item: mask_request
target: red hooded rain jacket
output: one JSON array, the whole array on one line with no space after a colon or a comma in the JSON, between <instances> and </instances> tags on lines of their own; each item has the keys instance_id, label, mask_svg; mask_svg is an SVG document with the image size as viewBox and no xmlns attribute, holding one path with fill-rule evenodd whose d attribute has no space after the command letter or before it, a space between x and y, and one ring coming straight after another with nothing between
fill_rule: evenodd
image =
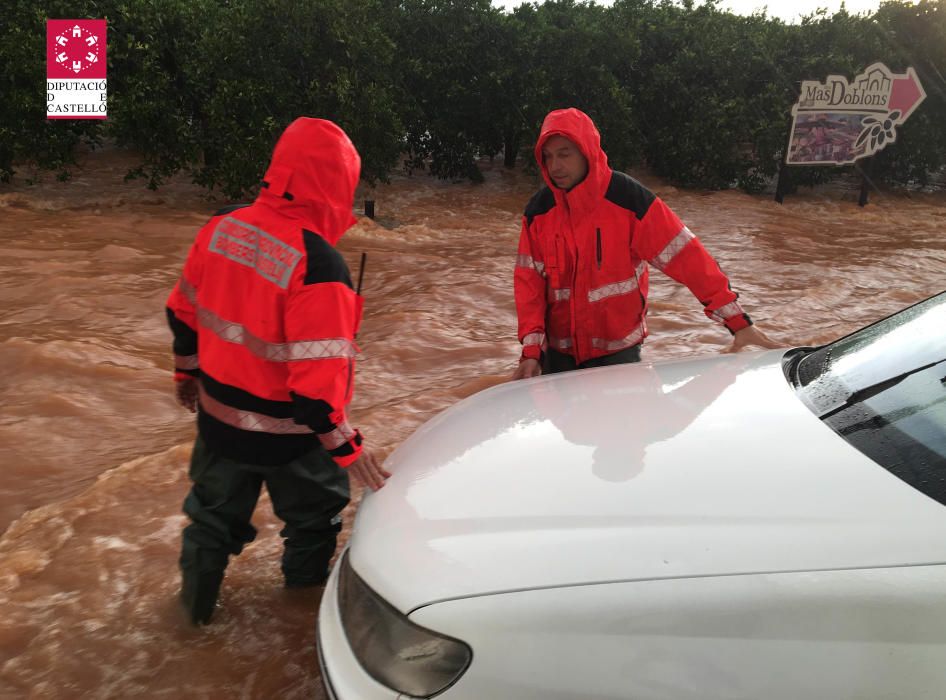
<instances>
[{"instance_id":1,"label":"red hooded rain jacket","mask_svg":"<svg viewBox=\"0 0 946 700\"><path fill-rule=\"evenodd\" d=\"M352 463L361 452L361 435L349 425L344 412L353 392L356 347L354 340L360 322L363 300L353 289L348 267L333 246L355 221L350 210L360 173L360 157L346 134L330 121L300 117L286 129L276 146L259 195L252 205L221 210L200 230L190 250L183 272L167 303L167 314L174 336L176 378L200 377L198 428L211 449L242 462L280 465L322 444L341 467Z\"/></svg>"},{"instance_id":2,"label":"red hooded rain jacket","mask_svg":"<svg viewBox=\"0 0 946 700\"><path fill-rule=\"evenodd\" d=\"M597 130L590 117L575 108L553 111L545 118L534 154L547 184L528 203L523 218L514 281L522 357L538 359L547 346L573 356L579 364L641 343L647 334L646 317L649 265L686 285L704 306L706 315L734 332L751 324L719 266L699 241L663 202L631 176L610 169ZM542 161L542 145L553 135L562 135L577 145L587 160L589 169L585 179L569 191L555 187Z\"/></svg>"}]
</instances>

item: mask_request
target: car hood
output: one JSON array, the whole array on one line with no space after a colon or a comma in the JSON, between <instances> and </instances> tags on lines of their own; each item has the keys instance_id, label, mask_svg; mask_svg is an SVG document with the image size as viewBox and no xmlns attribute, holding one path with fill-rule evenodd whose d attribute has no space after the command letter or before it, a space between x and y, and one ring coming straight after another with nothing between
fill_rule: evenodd
<instances>
[{"instance_id":1,"label":"car hood","mask_svg":"<svg viewBox=\"0 0 946 700\"><path fill-rule=\"evenodd\" d=\"M801 404L780 369L783 351L766 351L667 363L626 365L573 372L500 385L458 403L419 428L385 463L394 475L381 491L367 496L361 506L351 543L351 564L370 586L404 613L435 601L517 590L633 580L928 564L946 561L946 508L904 483L845 442Z\"/></svg>"}]
</instances>

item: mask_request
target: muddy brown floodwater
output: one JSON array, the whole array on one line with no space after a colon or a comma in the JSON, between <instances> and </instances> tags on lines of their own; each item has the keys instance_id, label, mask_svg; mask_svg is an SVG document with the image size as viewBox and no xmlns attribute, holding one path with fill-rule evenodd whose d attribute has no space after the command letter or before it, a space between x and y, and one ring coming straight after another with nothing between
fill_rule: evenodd
<instances>
[{"instance_id":1,"label":"muddy brown floodwater","mask_svg":"<svg viewBox=\"0 0 946 700\"><path fill-rule=\"evenodd\" d=\"M196 230L219 205L180 181L154 193L121 178L134 159L117 151L91 153L71 182L0 188L0 465L0 697L322 697L314 643L318 593L283 590L278 569L279 527L265 498L254 519L260 536L230 567L214 624L201 630L188 627L178 609L176 562L193 422L171 399L170 348L162 308ZM339 246L355 271L360 252L367 252L366 305L353 416L374 446L385 455L428 418L465 396L505 380L518 358L511 282L521 209L536 186L534 178L494 167L482 185L443 183L424 176L401 178L358 196L375 198L378 220L361 220ZM839 186L789 197L781 207L768 197L676 190L641 172L638 176L668 202L715 254L759 326L788 345L824 342L946 288L946 194L874 194L868 208L856 206L856 189ZM720 352L729 344L728 334L707 320L690 292L655 273L645 361Z\"/></svg>"}]
</instances>

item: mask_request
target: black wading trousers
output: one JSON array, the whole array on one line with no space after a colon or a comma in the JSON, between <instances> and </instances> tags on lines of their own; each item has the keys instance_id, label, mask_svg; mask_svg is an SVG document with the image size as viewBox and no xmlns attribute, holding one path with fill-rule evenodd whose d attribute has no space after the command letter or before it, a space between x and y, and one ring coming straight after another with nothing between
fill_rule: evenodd
<instances>
[{"instance_id":1,"label":"black wading trousers","mask_svg":"<svg viewBox=\"0 0 946 700\"><path fill-rule=\"evenodd\" d=\"M573 356L549 348L545 351L542 363L543 374L548 374L581 369L639 362L640 360L641 345L639 344L608 355L599 357L588 360L578 365Z\"/></svg>"},{"instance_id":2,"label":"black wading trousers","mask_svg":"<svg viewBox=\"0 0 946 700\"><path fill-rule=\"evenodd\" d=\"M340 512L350 500L348 474L337 466L325 450L319 447L285 465L265 466L240 462L215 454L199 436L194 445L189 473L193 486L184 502L183 510L193 521L183 531L180 565L182 573L182 599L195 623L209 621L230 555L238 555L245 545L255 539L256 531L250 521L264 483L270 495L275 514L286 524L280 534L285 539L282 568L287 588L322 584L327 577L328 565L336 546L336 536L341 528Z\"/></svg>"}]
</instances>

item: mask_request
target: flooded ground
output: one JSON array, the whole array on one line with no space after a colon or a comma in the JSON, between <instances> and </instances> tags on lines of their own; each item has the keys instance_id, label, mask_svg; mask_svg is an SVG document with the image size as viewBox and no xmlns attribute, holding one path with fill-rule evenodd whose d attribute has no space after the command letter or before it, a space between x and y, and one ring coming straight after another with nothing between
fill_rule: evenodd
<instances>
[{"instance_id":1,"label":"flooded ground","mask_svg":"<svg viewBox=\"0 0 946 700\"><path fill-rule=\"evenodd\" d=\"M214 624L198 630L187 625L177 606L177 557L193 421L172 399L170 341L162 307L197 229L222 202L211 202L197 189L181 182L152 193L121 178L133 161L125 153L93 153L71 182L0 187L0 461L6 473L0 496L0 697L18 697L321 697L314 646L318 593L281 589L279 524L265 498L254 519L261 535L230 568ZM427 419L457 400L508 378L518 358L511 278L522 207L537 185L532 177L494 167L482 185L443 183L424 176L402 178L358 195L376 200L377 221L362 219L339 246L355 272L361 252L368 254L363 291L367 301L352 419L384 455ZM719 260L758 326L787 345L824 342L946 288L946 195L873 193L870 206L858 208L856 186L801 192L778 205L768 197L676 190L642 173L635 173L670 204ZM688 290L654 272L645 361L713 353L726 349L730 335L707 320Z\"/></svg>"}]
</instances>

